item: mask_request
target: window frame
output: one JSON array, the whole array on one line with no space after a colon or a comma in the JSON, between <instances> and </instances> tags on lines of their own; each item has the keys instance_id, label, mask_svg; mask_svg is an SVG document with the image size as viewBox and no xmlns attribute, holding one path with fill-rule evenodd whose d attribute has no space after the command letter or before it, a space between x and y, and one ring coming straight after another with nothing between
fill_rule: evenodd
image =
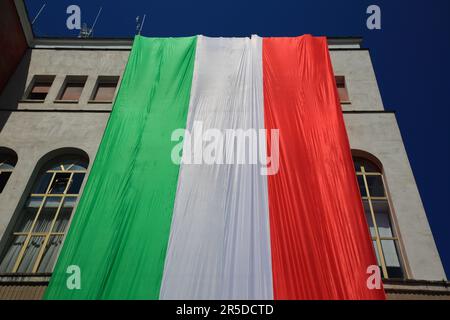
<instances>
[{"instance_id":1,"label":"window frame","mask_svg":"<svg viewBox=\"0 0 450 320\"><path fill-rule=\"evenodd\" d=\"M13 275L22 274L19 270L27 251L29 245L35 238L43 238L42 242L37 249L38 251L33 262L31 271L25 273L31 275L37 275L48 274L48 271L39 271L47 250L47 246L53 238L60 237L61 244L57 250L55 261L50 267L52 271L63 241L69 229L73 215L87 177L89 162L88 158L78 155L63 155L46 162L45 166L40 170L32 182L31 186L31 190L27 191L27 196L25 201L21 206L16 219L11 220L12 230L3 236L8 238L6 244L2 249L0 257L0 264L2 264L8 255L9 251L14 244L15 239L22 237L23 241L20 245L18 253L12 259L12 266L11 270L2 274ZM44 209L49 198L58 199L56 210L52 215L51 221L45 231L34 230L37 224L45 222L45 216ZM36 210L30 218L31 225L24 231L19 230L25 210L28 202L34 199L41 199ZM69 182L65 185L63 193L51 193L51 188L54 184L55 178L60 173L69 174ZM54 229L58 222L58 218L62 216L66 200L73 201L67 221L62 231L55 231ZM44 193L35 193L35 188L40 180L48 173L52 175L46 184L46 189ZM78 193L68 193L75 180L73 179L76 173L82 173L83 177L78 189ZM72 170L73 165L83 163L83 169L78 169ZM68 160L73 160L71 165L66 168L64 162ZM59 169L52 168L59 163ZM44 220L39 220L42 214L44 216Z\"/></svg>"},{"instance_id":2,"label":"window frame","mask_svg":"<svg viewBox=\"0 0 450 320\"><path fill-rule=\"evenodd\" d=\"M351 101L349 92L347 84L347 80L345 76L343 75L334 75L335 79L336 87L340 103L343 104L351 104ZM341 89L345 90L346 100L342 100L341 97L340 92L339 94L340 90ZM340 84L343 84L343 87L339 87Z\"/></svg>"},{"instance_id":3,"label":"window frame","mask_svg":"<svg viewBox=\"0 0 450 320\"><path fill-rule=\"evenodd\" d=\"M87 84L88 76L84 75L70 75L66 76L62 85L58 93L57 98L57 99L53 101L56 103L79 103L82 97ZM63 99L64 93L65 95L66 90L70 84L81 84L81 89L80 96L76 99Z\"/></svg>"},{"instance_id":4,"label":"window frame","mask_svg":"<svg viewBox=\"0 0 450 320\"><path fill-rule=\"evenodd\" d=\"M53 85L54 85L54 81L56 77L55 75L42 75L38 74L40 75L34 75L28 86L27 90L24 93L21 102L29 102L42 103L46 101L48 97ZM32 95L33 90L38 83L49 83L48 90L44 99L34 99L30 98L31 93Z\"/></svg>"},{"instance_id":5,"label":"window frame","mask_svg":"<svg viewBox=\"0 0 450 320\"><path fill-rule=\"evenodd\" d=\"M114 100L117 94L117 91L119 86L120 76L98 76L94 87L89 100L88 103L95 103L99 104L104 103L113 103ZM97 100L96 98L98 91L99 87L103 84L115 84L114 94L113 95L111 100Z\"/></svg>"},{"instance_id":6,"label":"window frame","mask_svg":"<svg viewBox=\"0 0 450 320\"><path fill-rule=\"evenodd\" d=\"M352 152L353 161L358 160L368 163L376 169L376 172L366 171L365 166L361 165L357 169L355 165L355 173L357 178L362 177L364 184L365 197L361 194L360 194L362 202L366 201L369 207L371 220L374 231L374 235L373 236L369 228L369 234L372 241L375 241L376 245L375 252L378 258L376 262L380 264L383 279L409 279L409 270L406 263L406 258L404 255L404 250L400 234L395 216L386 181L384 171L378 161L371 160L371 157ZM402 278L389 276L388 267L386 263L385 254L383 250L382 240L393 241L396 251L397 258L403 275ZM392 234L390 237L384 236L380 236L378 224L374 207L373 201L386 201L388 208L388 217ZM371 196L369 186L366 178L372 176L380 176L383 188L384 196ZM369 221L366 220L369 227ZM363 207L366 216L365 208Z\"/></svg>"}]
</instances>

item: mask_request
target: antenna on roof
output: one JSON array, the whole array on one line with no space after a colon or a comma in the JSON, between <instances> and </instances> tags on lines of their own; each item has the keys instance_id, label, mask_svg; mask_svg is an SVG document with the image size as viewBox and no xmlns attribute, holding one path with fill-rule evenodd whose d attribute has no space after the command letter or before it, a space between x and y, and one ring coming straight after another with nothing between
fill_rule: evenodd
<instances>
[{"instance_id":1,"label":"antenna on roof","mask_svg":"<svg viewBox=\"0 0 450 320\"><path fill-rule=\"evenodd\" d=\"M140 25L139 18L140 20L140 16L137 16L135 20L136 20L136 27L135 34L139 34Z\"/></svg>"},{"instance_id":2,"label":"antenna on roof","mask_svg":"<svg viewBox=\"0 0 450 320\"><path fill-rule=\"evenodd\" d=\"M136 19L136 32L139 36L141 33L142 29L145 22L146 14L144 14L142 21L143 22L139 22L140 18L140 16L137 16Z\"/></svg>"},{"instance_id":3,"label":"antenna on roof","mask_svg":"<svg viewBox=\"0 0 450 320\"><path fill-rule=\"evenodd\" d=\"M90 34L90 30L86 23L83 23L81 27L80 32L78 38L88 38Z\"/></svg>"},{"instance_id":4,"label":"antenna on roof","mask_svg":"<svg viewBox=\"0 0 450 320\"><path fill-rule=\"evenodd\" d=\"M102 7L100 7L100 8L95 19L92 27L90 31L89 36L93 35L93 32L96 25L98 19L102 11Z\"/></svg>"},{"instance_id":5,"label":"antenna on roof","mask_svg":"<svg viewBox=\"0 0 450 320\"><path fill-rule=\"evenodd\" d=\"M92 36L93 34L93 32L99 17L102 11L102 7L100 7L100 8L95 19L93 24L91 28L88 27L86 23L83 23L78 37L81 38L88 38Z\"/></svg>"},{"instance_id":6,"label":"antenna on roof","mask_svg":"<svg viewBox=\"0 0 450 320\"><path fill-rule=\"evenodd\" d=\"M45 2L40 9L37 14L34 18L31 23L31 25L33 25L43 10L45 8L46 4Z\"/></svg>"}]
</instances>

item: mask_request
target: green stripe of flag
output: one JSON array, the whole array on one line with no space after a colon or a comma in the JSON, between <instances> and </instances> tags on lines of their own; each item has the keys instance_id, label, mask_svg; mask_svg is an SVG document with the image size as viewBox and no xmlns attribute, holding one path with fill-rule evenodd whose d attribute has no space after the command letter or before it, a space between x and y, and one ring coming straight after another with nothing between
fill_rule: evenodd
<instances>
[{"instance_id":1,"label":"green stripe of flag","mask_svg":"<svg viewBox=\"0 0 450 320\"><path fill-rule=\"evenodd\" d=\"M156 39L136 36L116 101L88 180L45 295L45 299L157 299L159 295L177 185L179 166L171 162L171 152L173 145L170 139L173 130L186 127L197 37ZM67 270L71 265L79 266L81 273L81 289L68 289L67 282L73 280Z\"/></svg>"}]
</instances>

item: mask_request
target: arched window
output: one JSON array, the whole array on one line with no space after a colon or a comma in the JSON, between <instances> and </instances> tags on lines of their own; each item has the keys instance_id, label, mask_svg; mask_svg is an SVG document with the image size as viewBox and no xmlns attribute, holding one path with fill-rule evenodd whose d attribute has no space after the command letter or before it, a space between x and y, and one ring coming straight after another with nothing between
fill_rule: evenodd
<instances>
[{"instance_id":1,"label":"arched window","mask_svg":"<svg viewBox=\"0 0 450 320\"><path fill-rule=\"evenodd\" d=\"M383 278L403 278L404 274L401 261L399 254L399 239L393 227L391 212L389 201L385 186L384 179L380 166L364 157L354 156L353 158L358 182L366 217L369 227L378 263L382 272Z\"/></svg>"},{"instance_id":2,"label":"arched window","mask_svg":"<svg viewBox=\"0 0 450 320\"><path fill-rule=\"evenodd\" d=\"M10 177L17 162L17 156L14 151L4 148L0 148L0 192L1 194Z\"/></svg>"},{"instance_id":3,"label":"arched window","mask_svg":"<svg viewBox=\"0 0 450 320\"><path fill-rule=\"evenodd\" d=\"M28 197L14 225L13 231L3 253L0 265L0 273L48 273L52 271L75 204L79 195L80 189L87 170L88 160L77 155L68 155L56 158L46 164L39 173Z\"/></svg>"}]
</instances>

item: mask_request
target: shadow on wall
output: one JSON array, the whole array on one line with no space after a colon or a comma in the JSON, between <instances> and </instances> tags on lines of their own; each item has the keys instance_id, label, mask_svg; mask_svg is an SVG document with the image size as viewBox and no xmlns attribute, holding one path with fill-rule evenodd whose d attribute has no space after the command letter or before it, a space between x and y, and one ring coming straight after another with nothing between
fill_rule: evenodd
<instances>
[{"instance_id":1,"label":"shadow on wall","mask_svg":"<svg viewBox=\"0 0 450 320\"><path fill-rule=\"evenodd\" d=\"M26 40L19 17L16 10L16 6L13 0L2 0L0 3L0 79L0 91L3 89L8 80L15 70L26 50L28 46Z\"/></svg>"},{"instance_id":2,"label":"shadow on wall","mask_svg":"<svg viewBox=\"0 0 450 320\"><path fill-rule=\"evenodd\" d=\"M0 134L11 113L11 110L14 110L18 108L18 103L23 97L26 88L27 76L28 76L31 58L31 51L32 50L28 49L12 76L9 79L5 87L1 92L0 97Z\"/></svg>"}]
</instances>

